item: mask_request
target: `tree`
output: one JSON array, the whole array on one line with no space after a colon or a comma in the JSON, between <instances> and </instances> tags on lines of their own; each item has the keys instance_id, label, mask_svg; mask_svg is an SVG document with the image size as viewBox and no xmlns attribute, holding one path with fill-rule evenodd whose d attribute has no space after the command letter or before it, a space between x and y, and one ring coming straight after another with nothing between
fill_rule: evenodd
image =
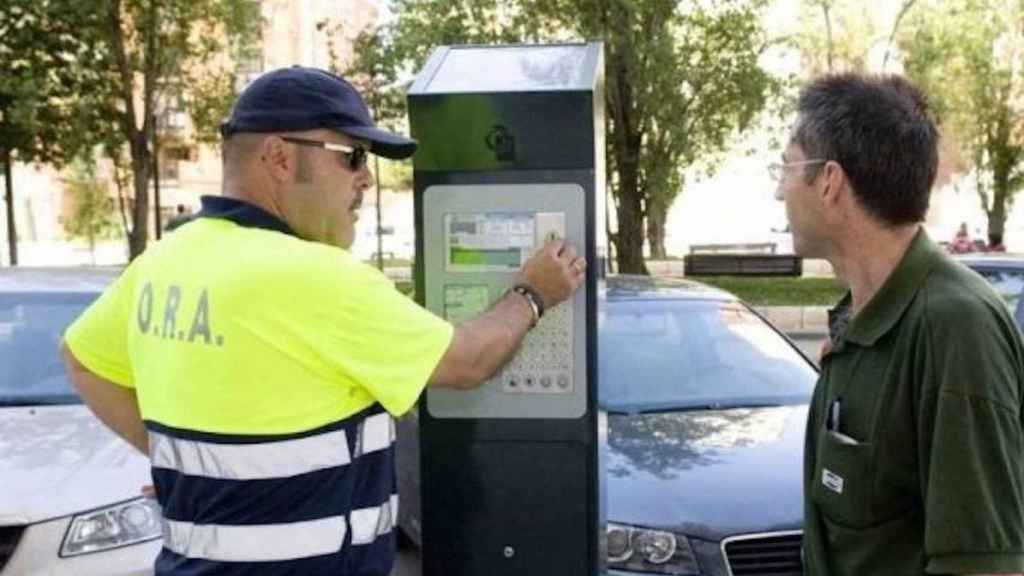
<instances>
[{"instance_id":1,"label":"tree","mask_svg":"<svg viewBox=\"0 0 1024 576\"><path fill-rule=\"evenodd\" d=\"M343 63L333 42L329 43L331 70L348 78L364 97L371 112L375 118L375 123L394 130L405 120L404 95L395 88L395 70L389 38L379 26L358 33L353 44L353 60L348 63ZM386 187L378 156L374 156L376 231L377 244L376 257L378 269L384 270L384 261L381 188ZM388 170L389 180L396 180L399 185L403 184L403 174L407 174L411 181L411 161L393 161L399 167ZM342 25L338 25L331 37L340 36Z\"/></svg>"},{"instance_id":2,"label":"tree","mask_svg":"<svg viewBox=\"0 0 1024 576\"><path fill-rule=\"evenodd\" d=\"M103 110L96 108L90 96L96 93L103 82L104 52L100 49L101 39L95 34L101 19L94 9L76 0L5 0L0 6L0 62L4 71L0 78L0 162L4 167L9 258L14 266L18 261L14 206L13 162L38 162L61 166L99 141L97 133L84 127L102 122ZM88 67L76 64L89 61Z\"/></svg>"},{"instance_id":3,"label":"tree","mask_svg":"<svg viewBox=\"0 0 1024 576\"><path fill-rule=\"evenodd\" d=\"M226 116L224 107L234 89L234 76L230 60L224 54L238 54L250 46L258 35L260 19L258 3L250 0L90 0L105 16L105 39L113 65L104 103L112 111L115 122L106 151L116 163L126 147L132 175L131 228L128 233L130 258L134 258L144 250L148 240L149 184L153 163L153 144L156 134L156 117L166 99L182 97L194 115L199 135L209 137L213 130L209 124Z\"/></svg>"},{"instance_id":4,"label":"tree","mask_svg":"<svg viewBox=\"0 0 1024 576\"><path fill-rule=\"evenodd\" d=\"M612 235L619 272L646 273L643 255L644 240L650 230L653 254L663 253L664 216L682 187L681 171L701 161L710 169L738 129L744 128L764 106L776 83L757 63L761 51L767 44L759 19L765 0L714 0L683 4L670 0L392 0L392 11L397 18L386 32L391 41L385 76L396 81L404 70L419 69L433 48L444 44L539 42L583 38L601 40L605 43L608 184L613 198L617 229Z\"/></svg>"},{"instance_id":5,"label":"tree","mask_svg":"<svg viewBox=\"0 0 1024 576\"><path fill-rule=\"evenodd\" d=\"M803 76L810 78L826 73L841 71L865 72L869 67L870 52L882 39L875 13L868 4L854 0L803 0L799 20L799 31L790 39L800 52Z\"/></svg>"},{"instance_id":6,"label":"tree","mask_svg":"<svg viewBox=\"0 0 1024 576\"><path fill-rule=\"evenodd\" d=\"M71 216L64 224L65 231L73 238L84 238L87 242L95 264L95 245L97 239L109 236L117 227L113 205L106 186L97 176L95 164L87 160L77 162L72 168L71 178L66 182L72 199L73 207Z\"/></svg>"},{"instance_id":7,"label":"tree","mask_svg":"<svg viewBox=\"0 0 1024 576\"><path fill-rule=\"evenodd\" d=\"M928 93L942 124L945 138L959 149L960 156L971 162L967 168L973 172L980 201L988 220L988 237L990 244L1002 244L1007 213L1017 193L1024 185L1024 72L1020 64L1024 59L1024 10L1021 3L1006 3L987 0L928 0L911 16L912 24L899 40L907 74Z\"/></svg>"},{"instance_id":8,"label":"tree","mask_svg":"<svg viewBox=\"0 0 1024 576\"><path fill-rule=\"evenodd\" d=\"M799 20L799 31L788 40L800 51L804 77L812 77L825 73L844 71L865 72L872 68L872 58L884 47L880 67L883 71L887 68L898 33L918 0L903 0L890 24L879 17L878 6L854 0L803 0Z\"/></svg>"},{"instance_id":9,"label":"tree","mask_svg":"<svg viewBox=\"0 0 1024 576\"><path fill-rule=\"evenodd\" d=\"M149 184L152 173L157 116L169 100L181 98L192 113L200 140L211 140L234 94L235 84L230 54L240 54L254 43L260 28L259 3L255 0L54 0L32 3L26 0L9 0L5 10L16 18L0 20L0 24L18 31L18 44L4 54L29 62L21 84L0 79L0 93L13 84L15 96L28 95L29 104L15 109L25 115L24 109L39 114L28 125L55 125L87 137L88 143L74 148L88 150L98 141L118 172L125 166L131 167L131 194L125 203L130 210L129 252L132 259L144 250L148 239ZM82 71L91 83L52 82L52 89L33 98L34 82L61 77L69 70ZM54 101L73 113L74 123L43 115ZM22 160L56 161L67 157L67 147L60 155L20 154ZM71 43L72 48L51 47L56 39ZM24 142L5 133L3 142ZM11 43L4 32L0 46ZM43 12L46 18L24 16ZM10 5L22 8L15 13Z\"/></svg>"},{"instance_id":10,"label":"tree","mask_svg":"<svg viewBox=\"0 0 1024 576\"><path fill-rule=\"evenodd\" d=\"M759 21L764 2L743 0L694 3L685 8L672 1L652 0L628 2L600 1L594 10L580 12L576 30L581 36L603 38L606 52L606 96L609 119L608 162L618 230L612 235L620 272L647 272L643 260L644 224L646 220L652 256L664 256L664 222L669 208L683 187L682 171L697 164L712 171L736 132L747 127L779 85L757 62L768 43ZM571 14L572 2L564 0L555 13Z\"/></svg>"}]
</instances>

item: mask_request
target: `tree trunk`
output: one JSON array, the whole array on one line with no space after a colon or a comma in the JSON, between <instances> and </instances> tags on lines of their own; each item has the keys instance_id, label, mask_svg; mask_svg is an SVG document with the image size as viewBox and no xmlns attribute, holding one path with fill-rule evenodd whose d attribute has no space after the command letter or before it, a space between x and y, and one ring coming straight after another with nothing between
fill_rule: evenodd
<instances>
[{"instance_id":1,"label":"tree trunk","mask_svg":"<svg viewBox=\"0 0 1024 576\"><path fill-rule=\"evenodd\" d=\"M834 43L830 11L830 0L822 0L820 4L822 9L825 22L827 48L826 52L827 56L827 69L830 74L834 70Z\"/></svg>"},{"instance_id":2,"label":"tree trunk","mask_svg":"<svg viewBox=\"0 0 1024 576\"><path fill-rule=\"evenodd\" d=\"M1001 163L997 163L993 181L992 207L988 212L988 220L987 233L989 246L1002 246L1005 242L1004 236L1006 216L1006 202L1009 190L1008 171L1002 169Z\"/></svg>"},{"instance_id":3,"label":"tree trunk","mask_svg":"<svg viewBox=\"0 0 1024 576\"><path fill-rule=\"evenodd\" d=\"M148 239L149 193L149 171L151 162L144 132L136 131L131 142L131 158L134 188L134 198L135 202L132 208L133 227L129 235L129 257L132 261L145 250Z\"/></svg>"},{"instance_id":4,"label":"tree trunk","mask_svg":"<svg viewBox=\"0 0 1024 576\"><path fill-rule=\"evenodd\" d=\"M7 223L9 254L10 266L17 266L18 262L16 227L14 209L13 184L13 169L10 149L4 147L2 161L4 166L5 192Z\"/></svg>"},{"instance_id":5,"label":"tree trunk","mask_svg":"<svg viewBox=\"0 0 1024 576\"><path fill-rule=\"evenodd\" d=\"M110 38L121 82L121 96L124 102L125 109L120 119L124 136L129 145L133 178L134 205L132 207L132 228L128 233L129 249L129 259L133 260L144 251L148 240L149 174L151 167L151 161L148 145L150 130L154 128L151 122L152 99L153 95L152 50L146 50L146 73L143 78L144 86L142 118L144 127L138 129L134 85L134 76L125 47L124 34L122 27L121 0L111 0L108 5L108 21ZM152 18L148 18L149 33L147 39L152 37Z\"/></svg>"},{"instance_id":6,"label":"tree trunk","mask_svg":"<svg viewBox=\"0 0 1024 576\"><path fill-rule=\"evenodd\" d=\"M992 159L992 205L988 215L988 239L990 247L1003 247L1005 242L1004 236L1007 204L1007 200L1012 193L1010 182L1011 173L1017 161L1017 156L1011 144L1011 132L1010 128L1013 124L1008 102L1004 96L1002 105L999 110L993 139L989 141L988 146L989 152Z\"/></svg>"},{"instance_id":7,"label":"tree trunk","mask_svg":"<svg viewBox=\"0 0 1024 576\"><path fill-rule=\"evenodd\" d=\"M989 246L1004 245L1005 213L1005 208L999 202L988 215L988 221L987 234Z\"/></svg>"},{"instance_id":8,"label":"tree trunk","mask_svg":"<svg viewBox=\"0 0 1024 576\"><path fill-rule=\"evenodd\" d=\"M651 259L664 259L668 256L665 247L665 233L666 211L665 207L656 202L649 202L647 212L647 239L650 249L650 255Z\"/></svg>"},{"instance_id":9,"label":"tree trunk","mask_svg":"<svg viewBox=\"0 0 1024 576\"><path fill-rule=\"evenodd\" d=\"M607 104L612 117L612 138L618 182L616 189L618 203L616 208L617 220L617 231L613 238L619 274L648 274L643 257L644 229L644 216L641 194L639 188L639 151L643 136L637 133L632 110L632 88L623 56L612 51L609 57L609 65L615 78L610 89Z\"/></svg>"},{"instance_id":10,"label":"tree trunk","mask_svg":"<svg viewBox=\"0 0 1024 576\"><path fill-rule=\"evenodd\" d=\"M159 158L160 150L157 136L156 117L151 118L152 125L152 175L154 195L154 228L156 240L160 240L162 236L161 192L160 187Z\"/></svg>"},{"instance_id":11,"label":"tree trunk","mask_svg":"<svg viewBox=\"0 0 1024 576\"><path fill-rule=\"evenodd\" d=\"M634 171L634 178L621 182L617 214L618 229L615 238L618 273L627 274L648 274L643 255L644 229L643 212L639 196L636 189L637 183ZM626 171L620 171L623 176Z\"/></svg>"}]
</instances>

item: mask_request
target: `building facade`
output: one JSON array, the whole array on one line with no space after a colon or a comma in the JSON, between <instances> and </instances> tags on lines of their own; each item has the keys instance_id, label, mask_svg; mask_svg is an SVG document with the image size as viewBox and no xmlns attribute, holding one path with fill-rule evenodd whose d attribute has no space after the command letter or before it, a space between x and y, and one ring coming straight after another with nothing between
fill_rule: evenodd
<instances>
[{"instance_id":1,"label":"building facade","mask_svg":"<svg viewBox=\"0 0 1024 576\"><path fill-rule=\"evenodd\" d=\"M297 64L316 67L342 69L351 62L354 42L359 33L376 25L380 15L375 0L261 0L263 25L261 46L252 57L235 63L239 91L262 72ZM64 227L74 210L74 201L67 189L66 175L49 167L16 163L14 167L14 206L20 266L38 266L86 264L121 264L127 260L127 241L121 237L99 241L93 249L83 240L70 238ZM219 146L195 144L190 120L181 99L169 98L157 115L159 155L157 159L161 218L163 224L180 210L190 212L197 211L201 195L219 194L222 174ZM0 216L0 266L9 265L6 218ZM111 182L108 187L112 206L117 206L117 191ZM156 236L154 210L150 217L151 238ZM155 186L150 185L150 204L154 206Z\"/></svg>"}]
</instances>

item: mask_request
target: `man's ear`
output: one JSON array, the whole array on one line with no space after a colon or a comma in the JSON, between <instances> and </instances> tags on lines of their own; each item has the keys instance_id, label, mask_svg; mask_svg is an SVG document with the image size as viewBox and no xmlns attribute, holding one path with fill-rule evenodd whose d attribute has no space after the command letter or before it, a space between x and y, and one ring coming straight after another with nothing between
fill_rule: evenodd
<instances>
[{"instance_id":1,"label":"man's ear","mask_svg":"<svg viewBox=\"0 0 1024 576\"><path fill-rule=\"evenodd\" d=\"M823 187L820 193L823 204L835 206L840 204L844 199L845 195L850 192L845 172L839 164L833 161L829 161L824 166L822 172Z\"/></svg>"},{"instance_id":2,"label":"man's ear","mask_svg":"<svg viewBox=\"0 0 1024 576\"><path fill-rule=\"evenodd\" d=\"M296 160L294 152L281 138L274 134L263 139L260 148L260 162L274 179L281 181L287 181L293 179L296 167Z\"/></svg>"}]
</instances>

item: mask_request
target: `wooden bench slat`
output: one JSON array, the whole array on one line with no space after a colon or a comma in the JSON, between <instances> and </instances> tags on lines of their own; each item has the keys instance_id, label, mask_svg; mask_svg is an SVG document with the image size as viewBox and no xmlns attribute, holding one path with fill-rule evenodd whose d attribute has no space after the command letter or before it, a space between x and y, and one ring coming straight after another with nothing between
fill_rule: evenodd
<instances>
[{"instance_id":1,"label":"wooden bench slat","mask_svg":"<svg viewBox=\"0 0 1024 576\"><path fill-rule=\"evenodd\" d=\"M684 256L684 275L691 276L733 275L742 276L802 276L802 258L795 255L749 254L689 254Z\"/></svg>"}]
</instances>

